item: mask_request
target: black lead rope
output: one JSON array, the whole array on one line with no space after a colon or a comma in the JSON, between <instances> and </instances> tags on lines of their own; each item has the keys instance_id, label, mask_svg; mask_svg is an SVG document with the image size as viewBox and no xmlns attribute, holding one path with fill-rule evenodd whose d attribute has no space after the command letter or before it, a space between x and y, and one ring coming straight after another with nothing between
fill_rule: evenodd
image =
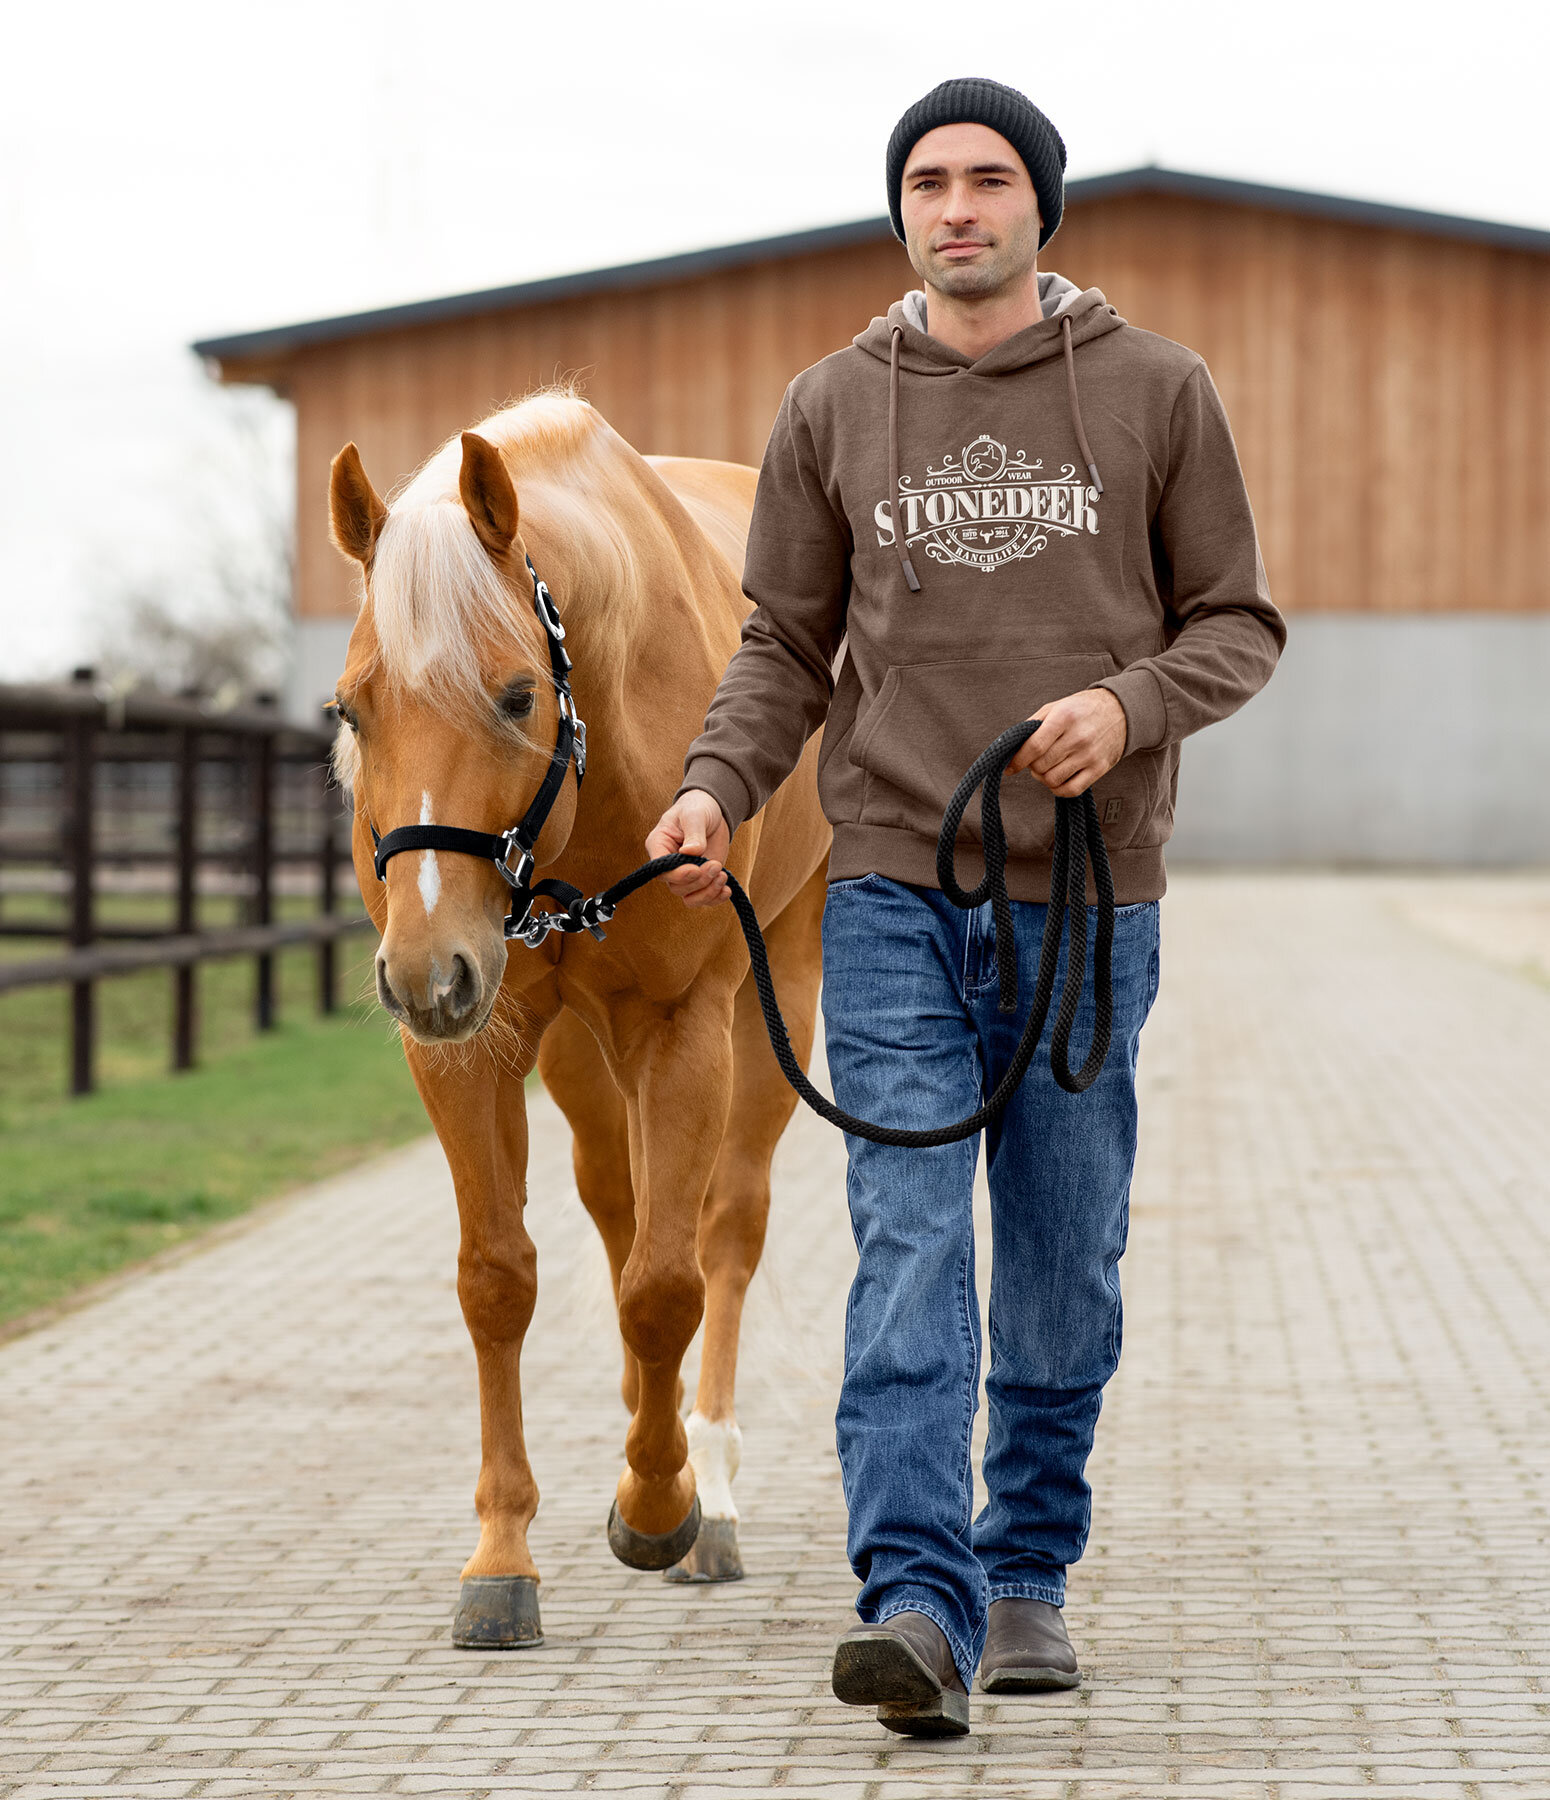
<instances>
[{"instance_id":1,"label":"black lead rope","mask_svg":"<svg viewBox=\"0 0 1550 1800\"><path fill-rule=\"evenodd\" d=\"M923 1130L885 1127L844 1112L812 1085L795 1055L776 996L766 949L752 902L736 877L726 870L730 896L746 941L770 1043L786 1080L813 1111L842 1130L874 1142L908 1148L933 1148L974 1136L1005 1109L1032 1062L1051 1003L1065 918L1071 921L1067 971L1051 1042L1051 1067L1057 1083L1070 1094L1083 1093L1097 1078L1107 1057L1112 1031L1112 953L1115 902L1112 875L1091 791L1075 799L1057 799L1051 889L1032 1004L1015 1055L991 1096L978 1111L955 1124ZM947 806L937 846L937 872L941 888L955 906L966 909L991 901L1000 989L999 1011L1014 1012L1017 998L1017 959L1011 907L1005 884L1006 841L1001 814L1000 783L1007 764L1037 728L1037 721L1022 721L1002 733L969 767ZM651 860L588 902L578 898L561 930L590 929L639 888L675 867L706 862L706 857L676 853ZM1086 1060L1076 1073L1070 1068L1070 1044L1085 978L1087 947L1086 875L1090 856L1099 901L1094 957L1095 1025ZM985 876L975 888L965 891L956 881L954 853L958 827L975 792L980 788Z\"/></svg>"},{"instance_id":2,"label":"black lead rope","mask_svg":"<svg viewBox=\"0 0 1550 1800\"><path fill-rule=\"evenodd\" d=\"M776 998L767 952L752 903L736 877L726 870L730 895L744 935L772 1048L786 1080L818 1115L852 1135L899 1147L932 1148L972 1137L1004 1110L1032 1062L1051 1003L1065 919L1070 918L1067 972L1051 1041L1051 1069L1060 1088L1075 1095L1093 1085L1106 1060L1112 1029L1112 950L1115 902L1112 875L1091 791L1074 800L1057 799L1050 896L1032 1005L1013 1060L984 1107L956 1124L924 1130L889 1129L846 1113L814 1088L797 1060ZM573 762L578 787L585 773L586 739L568 681L572 663L563 645L565 631L550 592L527 558L536 612L545 633L560 712L556 744L543 780L519 824L499 835L434 824L402 826L381 836L372 825L377 878L385 881L388 860L406 851L442 850L492 861L513 892L504 934L537 948L550 931L604 936L602 928L624 899L663 873L707 858L679 853L652 859L593 898L556 877L533 882L536 842ZM948 803L938 840L936 864L941 891L961 910L991 901L1002 1014L1015 1012L1018 986L1016 944L1005 873L1007 851L999 789L1007 765L1039 725L1027 719L1008 728L973 761ZM1099 902L1094 967L1096 1016L1092 1040L1081 1070L1070 1071L1070 1041L1085 979L1087 948L1086 879L1089 856ZM959 887L955 870L955 844L961 820L976 791L982 788L981 818L985 876L972 891ZM538 896L558 901L557 910L534 911Z\"/></svg>"}]
</instances>

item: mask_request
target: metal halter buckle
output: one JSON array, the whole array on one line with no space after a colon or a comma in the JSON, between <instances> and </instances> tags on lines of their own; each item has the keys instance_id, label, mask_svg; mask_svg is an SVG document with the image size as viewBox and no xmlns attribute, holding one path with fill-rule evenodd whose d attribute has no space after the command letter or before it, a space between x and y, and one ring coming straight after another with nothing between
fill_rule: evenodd
<instances>
[{"instance_id":1,"label":"metal halter buckle","mask_svg":"<svg viewBox=\"0 0 1550 1800\"><path fill-rule=\"evenodd\" d=\"M510 887L517 890L525 890L536 865L533 853L521 847L516 838L513 830L501 834L501 842L504 847L504 854L495 859L495 865ZM510 860L514 850L519 852L516 868L512 868Z\"/></svg>"},{"instance_id":2,"label":"metal halter buckle","mask_svg":"<svg viewBox=\"0 0 1550 1800\"><path fill-rule=\"evenodd\" d=\"M566 632L551 594L543 580L539 577L535 582L535 608L548 634L557 641L564 641Z\"/></svg>"},{"instance_id":3,"label":"metal halter buckle","mask_svg":"<svg viewBox=\"0 0 1550 1800\"><path fill-rule=\"evenodd\" d=\"M571 723L573 736L573 749L578 783L584 778L586 759L586 727L577 710L574 697L567 683L559 687L558 702L560 716Z\"/></svg>"}]
</instances>

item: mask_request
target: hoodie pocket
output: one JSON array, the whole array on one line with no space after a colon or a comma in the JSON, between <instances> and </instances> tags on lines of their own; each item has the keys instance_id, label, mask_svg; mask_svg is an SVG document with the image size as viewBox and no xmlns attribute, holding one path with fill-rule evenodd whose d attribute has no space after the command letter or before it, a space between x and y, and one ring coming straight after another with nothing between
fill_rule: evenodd
<instances>
[{"instance_id":1,"label":"hoodie pocket","mask_svg":"<svg viewBox=\"0 0 1550 1800\"><path fill-rule=\"evenodd\" d=\"M860 823L910 830L935 842L950 795L976 756L1008 726L1116 671L1116 662L1105 652L1042 658L940 662L893 666L855 734L849 758L866 773ZM1123 759L1092 788L1109 849L1123 849L1141 836L1158 801L1153 757L1140 755ZM1047 854L1054 840L1055 796L1025 771L1002 780L1002 813L1011 857ZM976 843L981 841L980 795L975 795L959 832Z\"/></svg>"}]
</instances>

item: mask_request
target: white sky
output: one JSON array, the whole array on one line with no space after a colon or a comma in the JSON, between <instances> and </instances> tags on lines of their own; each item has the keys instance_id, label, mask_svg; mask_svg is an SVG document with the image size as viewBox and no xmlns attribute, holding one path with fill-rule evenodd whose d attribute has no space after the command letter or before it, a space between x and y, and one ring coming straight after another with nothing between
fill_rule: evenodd
<instances>
[{"instance_id":1,"label":"white sky","mask_svg":"<svg viewBox=\"0 0 1550 1800\"><path fill-rule=\"evenodd\" d=\"M1478 12L1416 0L1191 0L971 6L901 0L619 4L619 0L332 3L27 5L7 4L0 110L0 673L55 671L90 650L94 620L130 578L159 577L175 588L200 519L243 498L221 490L226 411L185 346L198 337L592 267L882 212L882 147L902 109L945 76L986 73L1025 89L1066 136L1073 177L1143 162L1550 227L1550 130L1544 98L1550 11L1544 0L1509 0ZM275 480L287 478L288 414L275 404L268 439Z\"/></svg>"}]
</instances>

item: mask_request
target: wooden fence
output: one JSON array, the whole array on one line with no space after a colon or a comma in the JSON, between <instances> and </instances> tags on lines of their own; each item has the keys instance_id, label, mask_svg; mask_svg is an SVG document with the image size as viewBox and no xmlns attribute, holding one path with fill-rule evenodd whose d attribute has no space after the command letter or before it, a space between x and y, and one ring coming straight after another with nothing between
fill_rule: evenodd
<instances>
[{"instance_id":1,"label":"wooden fence","mask_svg":"<svg viewBox=\"0 0 1550 1800\"><path fill-rule=\"evenodd\" d=\"M186 1070L196 1062L198 964L248 953L255 957L255 1025L267 1031L276 1020L275 952L293 944L316 945L318 1006L326 1013L337 1007L337 940L370 923L362 912L339 910L339 867L348 861L348 822L340 793L328 780L329 735L289 723L267 705L215 712L197 700L104 692L84 669L71 684L0 687L0 939L62 939L64 947L36 957L0 957L0 993L44 984L70 990L70 1091L84 1095L94 1087L97 981L149 968L170 969L174 985L171 1066ZM101 903L109 877L171 904L162 922L105 920ZM213 883L237 900L242 923L224 929L199 929L200 893ZM54 917L18 916L10 898L22 887L54 894L62 904ZM277 877L316 900L306 917L276 920Z\"/></svg>"}]
</instances>

